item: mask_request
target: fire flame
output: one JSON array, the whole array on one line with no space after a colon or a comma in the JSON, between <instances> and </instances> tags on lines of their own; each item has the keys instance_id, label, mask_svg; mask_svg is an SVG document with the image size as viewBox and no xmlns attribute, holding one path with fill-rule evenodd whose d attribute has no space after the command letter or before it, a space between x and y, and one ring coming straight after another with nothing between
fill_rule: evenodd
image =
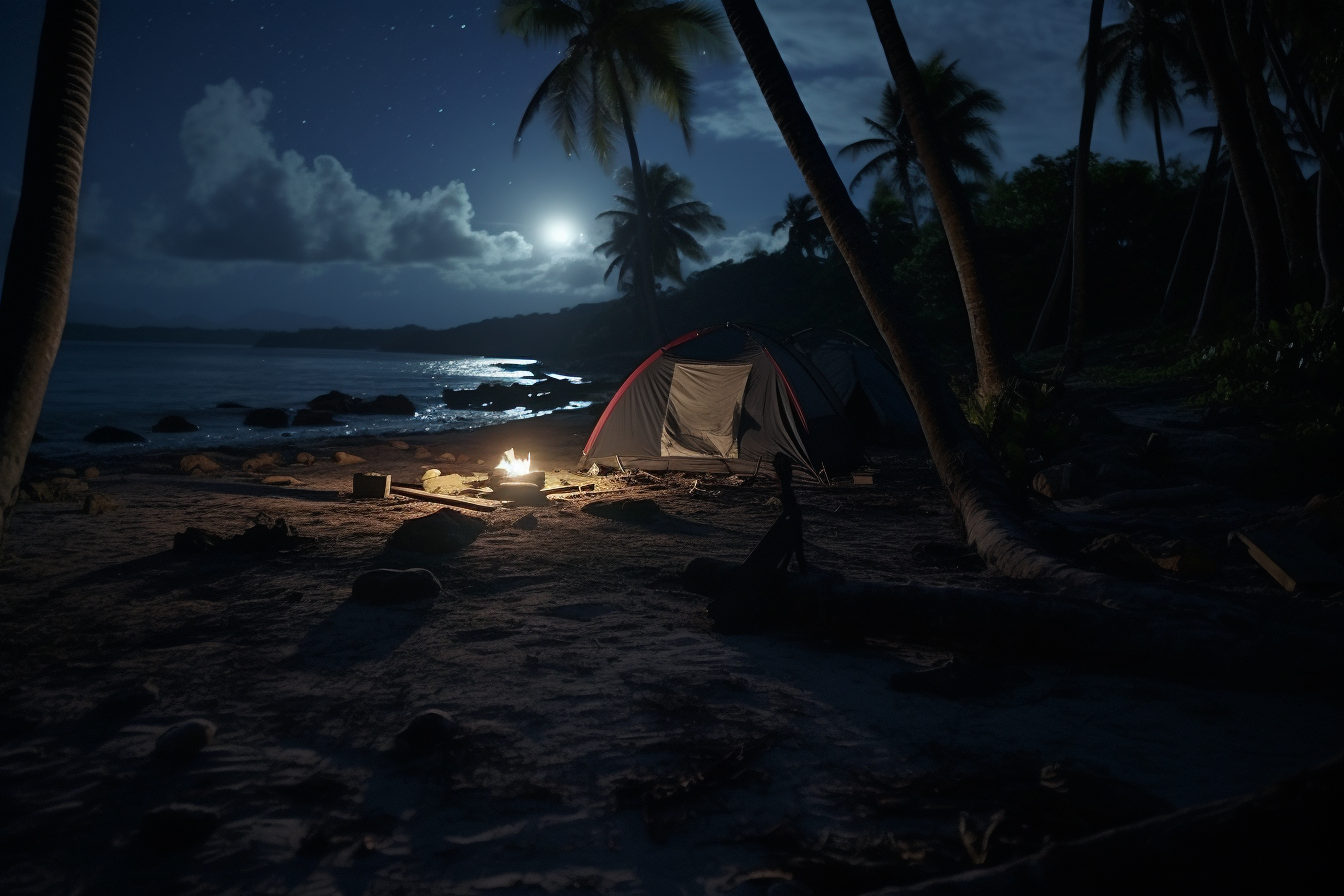
<instances>
[{"instance_id":1,"label":"fire flame","mask_svg":"<svg viewBox=\"0 0 1344 896\"><path fill-rule=\"evenodd\" d=\"M514 450L511 448L505 451L496 469L502 469L506 478L517 476L530 472L531 453L525 458L516 458Z\"/></svg>"}]
</instances>

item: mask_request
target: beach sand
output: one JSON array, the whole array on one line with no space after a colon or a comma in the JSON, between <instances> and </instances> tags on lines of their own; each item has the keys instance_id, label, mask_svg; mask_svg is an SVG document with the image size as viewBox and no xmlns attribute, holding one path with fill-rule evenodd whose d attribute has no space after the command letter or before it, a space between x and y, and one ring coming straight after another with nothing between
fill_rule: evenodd
<instances>
[{"instance_id":1,"label":"beach sand","mask_svg":"<svg viewBox=\"0 0 1344 896\"><path fill-rule=\"evenodd\" d=\"M285 445L286 456L311 450L318 462L275 469L302 485L270 488L238 468L246 455L217 455L225 469L205 477L180 474L174 457L104 459L90 489L120 503L117 512L86 516L75 503L24 503L13 518L0 589L0 893L221 893L378 894L461 893L849 893L971 868L981 843L992 862L1035 851L1043 842L1254 790L1337 753L1344 730L1337 702L1314 695L1233 691L1042 664L988 670L988 684L969 694L893 691L891 677L948 661L950 652L885 636L833 639L802 631L729 636L713 631L703 598L683 589L678 573L692 556L742 559L776 517L773 483L722 477L637 477L622 495L655 500L661 511L648 522L619 522L582 513L588 494L482 515L486 530L459 553L440 556L387 552L387 539L402 522L440 509L405 497L361 503L348 498L352 472L377 470L414 482L426 467L462 473L486 470L507 447L533 453L534 468L572 471L595 418L583 412L554 414L473 431L404 437L431 459L382 443ZM887 453L878 485L800 488L810 562L856 579L1003 587L968 550L928 458L913 450ZM286 520L315 541L283 553L177 553L172 536L190 526L236 535L261 514ZM383 606L351 601L352 579L373 567L428 567L445 586L440 598ZM459 726L440 747L412 756L393 750L395 733L428 708L447 711ZM195 717L218 726L211 744L178 765L151 756L162 732ZM1230 559L1220 587L1276 598L1277 586L1246 560ZM1206 522L1211 532L1273 508L1231 501ZM108 695L150 682L155 701L109 708ZM166 835L146 815L168 804L199 807L169 817ZM368 463L340 467L328 459L334 450L352 451ZM466 456L466 463L432 460L443 451ZM980 837L1003 809L995 834ZM530 512L536 528L513 525Z\"/></svg>"}]
</instances>

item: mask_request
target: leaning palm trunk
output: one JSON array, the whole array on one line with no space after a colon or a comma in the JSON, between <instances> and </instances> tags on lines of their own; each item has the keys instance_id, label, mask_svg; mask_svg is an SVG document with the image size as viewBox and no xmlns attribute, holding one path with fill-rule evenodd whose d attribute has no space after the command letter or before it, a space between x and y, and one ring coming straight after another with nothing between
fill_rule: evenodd
<instances>
[{"instance_id":1,"label":"leaning palm trunk","mask_svg":"<svg viewBox=\"0 0 1344 896\"><path fill-rule=\"evenodd\" d=\"M1088 226L1087 209L1090 151L1098 89L1098 71L1097 48L1104 0L1092 0L1084 78L1084 98L1074 180L1072 285L1067 336L1061 364L1063 372L1076 370L1082 363L1082 344L1085 337L1089 298L1088 294L1087 237Z\"/></svg>"},{"instance_id":2,"label":"leaning palm trunk","mask_svg":"<svg viewBox=\"0 0 1344 896\"><path fill-rule=\"evenodd\" d=\"M1221 130L1215 127L1211 144L1209 157L1198 187L1188 222L1183 235L1159 312L1159 322L1165 323L1171 308L1176 285L1187 258L1190 239L1200 210L1204 193L1215 172L1221 144Z\"/></svg>"},{"instance_id":3,"label":"leaning palm trunk","mask_svg":"<svg viewBox=\"0 0 1344 896\"><path fill-rule=\"evenodd\" d=\"M1341 200L1341 185L1332 171L1323 165L1318 175L1316 220L1318 248L1325 280L1322 306L1324 310L1339 309L1344 291L1344 230L1341 225L1344 220L1344 204ZM1344 119L1344 97L1337 96L1331 101L1325 122L1326 133L1337 134Z\"/></svg>"},{"instance_id":4,"label":"leaning palm trunk","mask_svg":"<svg viewBox=\"0 0 1344 896\"><path fill-rule=\"evenodd\" d=\"M1335 195L1344 200L1344 161L1340 157L1337 138L1333 143L1326 135L1337 133L1327 124L1319 123L1303 93L1301 84L1290 69L1278 36L1266 16L1260 16L1264 39L1275 74L1308 141L1316 155L1322 170L1329 173Z\"/></svg>"},{"instance_id":5,"label":"leaning palm trunk","mask_svg":"<svg viewBox=\"0 0 1344 896\"><path fill-rule=\"evenodd\" d=\"M1053 281L1045 302L1040 313L1028 346L1028 353L1038 351L1043 345L1049 325L1053 318L1055 309L1064 290L1064 286L1070 276L1073 246L1073 219L1071 215L1064 239L1064 243Z\"/></svg>"},{"instance_id":6,"label":"leaning palm trunk","mask_svg":"<svg viewBox=\"0 0 1344 896\"><path fill-rule=\"evenodd\" d=\"M822 142L753 0L722 0L727 17L772 114L873 319L888 348L918 416L936 468L966 528L968 540L989 564L1011 576L1071 575L1073 569L1042 550L1009 505L1006 480L983 446L975 439L931 351L873 242L867 223L853 203Z\"/></svg>"},{"instance_id":7,"label":"leaning palm trunk","mask_svg":"<svg viewBox=\"0 0 1344 896\"><path fill-rule=\"evenodd\" d=\"M1005 352L983 284L981 263L974 248L970 212L951 162L940 140L918 68L911 55L890 0L867 0L894 81L904 116L917 149L920 163L940 217L958 275L969 320L981 396L990 397L1002 392L1012 374L1013 364L1011 355Z\"/></svg>"},{"instance_id":8,"label":"leaning palm trunk","mask_svg":"<svg viewBox=\"0 0 1344 896\"><path fill-rule=\"evenodd\" d=\"M1246 104L1258 148L1267 173L1288 258L1290 273L1299 278L1306 276L1314 265L1309 209L1306 203L1305 181L1293 155L1279 117L1271 102L1263 75L1264 58L1259 41L1252 41L1247 29L1247 4L1238 0L1227 0L1223 4L1223 16L1233 57L1245 88Z\"/></svg>"},{"instance_id":9,"label":"leaning palm trunk","mask_svg":"<svg viewBox=\"0 0 1344 896\"><path fill-rule=\"evenodd\" d=\"M1255 262L1256 294L1255 328L1260 329L1281 312L1285 303L1284 289L1288 278L1288 264L1272 191L1256 142L1255 133L1246 104L1246 95L1240 74L1229 58L1225 46L1226 32L1221 15L1212 0L1189 0L1186 5L1188 20L1207 74L1244 212Z\"/></svg>"},{"instance_id":10,"label":"leaning palm trunk","mask_svg":"<svg viewBox=\"0 0 1344 896\"><path fill-rule=\"evenodd\" d=\"M1220 310L1223 299L1227 292L1229 272L1236 245L1240 240L1244 219L1240 193L1235 182L1235 173L1230 173L1218 228L1214 254L1210 266L1199 311L1190 337L1192 342L1201 341L1207 334L1209 329Z\"/></svg>"},{"instance_id":11,"label":"leaning palm trunk","mask_svg":"<svg viewBox=\"0 0 1344 896\"><path fill-rule=\"evenodd\" d=\"M0 298L0 541L16 503L22 473L64 327L73 262L84 145L90 103L98 21L98 0L48 0L39 47L21 190Z\"/></svg>"}]
</instances>

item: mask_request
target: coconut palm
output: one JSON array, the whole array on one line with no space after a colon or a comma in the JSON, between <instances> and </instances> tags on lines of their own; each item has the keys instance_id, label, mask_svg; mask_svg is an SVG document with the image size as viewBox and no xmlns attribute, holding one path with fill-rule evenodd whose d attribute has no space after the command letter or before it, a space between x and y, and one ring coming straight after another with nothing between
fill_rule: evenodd
<instances>
[{"instance_id":1,"label":"coconut palm","mask_svg":"<svg viewBox=\"0 0 1344 896\"><path fill-rule=\"evenodd\" d=\"M1012 376L1014 364L1011 354L1005 349L982 276L983 266L974 244L973 225L965 189L958 179L953 154L946 149L937 117L937 108L927 95L919 67L915 64L897 18L889 0L869 0L869 7L918 157L923 174L935 203L955 266L968 318L976 366L978 397L982 400L993 399L1002 393Z\"/></svg>"},{"instance_id":2,"label":"coconut palm","mask_svg":"<svg viewBox=\"0 0 1344 896\"><path fill-rule=\"evenodd\" d=\"M704 264L710 258L697 238L725 228L724 220L713 213L707 204L693 199L694 184L664 163L649 165L646 161L643 180L647 194L647 242L653 275L680 284L684 282L681 265L682 258ZM620 207L599 214L598 218L611 219L611 238L593 250L613 260L604 274L604 280L619 269L618 283L629 285L633 276L637 246L636 234L639 222L639 212L634 190L634 179L630 168L621 168L616 177L623 192L614 196Z\"/></svg>"},{"instance_id":3,"label":"coconut palm","mask_svg":"<svg viewBox=\"0 0 1344 896\"><path fill-rule=\"evenodd\" d=\"M637 206L644 208L643 171L635 136L636 113L642 102L650 101L680 126L689 150L692 136L690 117L695 92L687 60L690 54L721 53L727 42L718 12L703 4L689 0L504 0L497 15L500 31L522 37L525 42L566 40L560 61L543 80L524 110L515 139L515 153L526 129L543 106L549 111L552 127L567 155L576 155L585 143L605 171L614 168L620 136L624 134ZM656 338L661 335L654 302L654 274L647 248L635 248L632 275L635 290L642 298ZM634 233L637 246L644 247L646 223L637 217Z\"/></svg>"},{"instance_id":4,"label":"coconut palm","mask_svg":"<svg viewBox=\"0 0 1344 896\"><path fill-rule=\"evenodd\" d=\"M941 50L918 66L920 79L931 108L938 134L957 174L964 182L988 183L995 177L991 157L1000 153L996 131L986 116L1004 111L1004 103L995 91L980 87L957 71L959 60L945 63L946 54ZM895 86L889 82L883 89L877 120L865 117L864 121L875 136L845 146L840 151L843 156L854 158L876 153L851 180L851 191L870 175L885 175L891 178L913 214L917 214L917 199L928 191L917 150Z\"/></svg>"},{"instance_id":5,"label":"coconut palm","mask_svg":"<svg viewBox=\"0 0 1344 896\"><path fill-rule=\"evenodd\" d=\"M787 231L787 242L783 251L790 254L795 253L805 257L826 255L827 232L825 223L820 216L812 196L808 194L799 195L789 194L785 203L784 216L772 226L771 234Z\"/></svg>"},{"instance_id":6,"label":"coconut palm","mask_svg":"<svg viewBox=\"0 0 1344 896\"><path fill-rule=\"evenodd\" d=\"M1116 90L1115 107L1122 134L1127 136L1131 118L1140 108L1152 123L1161 179L1167 181L1167 167L1161 125L1172 120L1184 125L1178 88L1181 81L1198 78L1199 62L1184 17L1172 0L1121 0L1126 12L1125 20L1101 28L1097 45L1097 79L1099 95L1104 95L1113 85ZM1086 63L1086 50L1079 65Z\"/></svg>"},{"instance_id":7,"label":"coconut palm","mask_svg":"<svg viewBox=\"0 0 1344 896\"><path fill-rule=\"evenodd\" d=\"M19 202L11 238L0 299L0 543L18 497L18 489L65 322L74 254L79 192L94 67L99 9L98 0L48 0L39 44Z\"/></svg>"}]
</instances>

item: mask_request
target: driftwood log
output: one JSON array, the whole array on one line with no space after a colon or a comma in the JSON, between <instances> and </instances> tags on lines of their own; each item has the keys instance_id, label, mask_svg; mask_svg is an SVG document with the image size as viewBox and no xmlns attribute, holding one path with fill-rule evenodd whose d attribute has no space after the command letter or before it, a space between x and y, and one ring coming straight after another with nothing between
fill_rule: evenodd
<instances>
[{"instance_id":1,"label":"driftwood log","mask_svg":"<svg viewBox=\"0 0 1344 896\"><path fill-rule=\"evenodd\" d=\"M1057 896L1126 894L1217 894L1221 896L1232 894L1332 894L1344 891L1344 864L1339 861L1339 845L1344 835L1344 757L1336 757L1321 766L1282 781L1256 794L1191 808L1074 840L1051 844L1037 854L999 866L922 882L913 886L881 889L867 896Z\"/></svg>"},{"instance_id":2,"label":"driftwood log","mask_svg":"<svg viewBox=\"0 0 1344 896\"><path fill-rule=\"evenodd\" d=\"M1216 600L1127 583L1096 593L1010 591L900 583L847 583L838 575L815 571L806 576L758 569L712 558L695 558L682 573L687 588L711 598L707 609L719 629L732 634L780 627L836 635L892 634L967 651L994 661L1056 661L1226 685L1257 687L1286 686L1315 690L1335 689L1344 678L1339 639L1331 634L1269 620L1234 605L1221 605Z\"/></svg>"}]
</instances>

